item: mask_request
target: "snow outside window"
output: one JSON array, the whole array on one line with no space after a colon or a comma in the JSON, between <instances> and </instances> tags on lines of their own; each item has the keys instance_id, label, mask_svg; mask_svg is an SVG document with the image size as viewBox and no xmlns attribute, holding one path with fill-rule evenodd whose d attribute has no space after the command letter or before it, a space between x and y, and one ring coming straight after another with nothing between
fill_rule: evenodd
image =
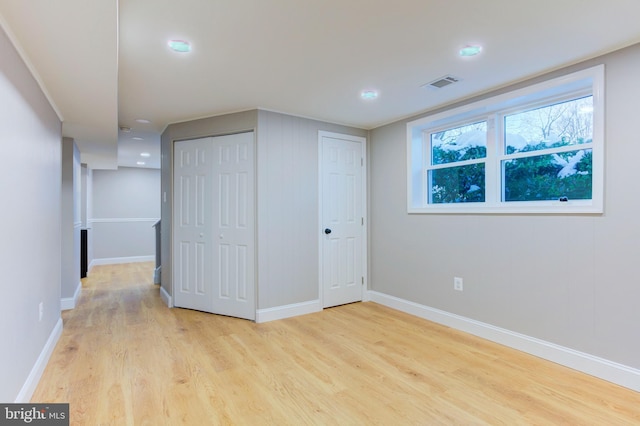
<instances>
[{"instance_id":1,"label":"snow outside window","mask_svg":"<svg viewBox=\"0 0 640 426\"><path fill-rule=\"evenodd\" d=\"M503 95L408 123L408 213L601 213L603 209L603 168L604 66L599 66Z\"/></svg>"},{"instance_id":2,"label":"snow outside window","mask_svg":"<svg viewBox=\"0 0 640 426\"><path fill-rule=\"evenodd\" d=\"M485 166L487 139L487 121L482 121L453 128L449 128L430 133L429 137L430 141L429 158L426 168L428 181L429 203L435 204L448 203L468 203L485 201Z\"/></svg>"}]
</instances>

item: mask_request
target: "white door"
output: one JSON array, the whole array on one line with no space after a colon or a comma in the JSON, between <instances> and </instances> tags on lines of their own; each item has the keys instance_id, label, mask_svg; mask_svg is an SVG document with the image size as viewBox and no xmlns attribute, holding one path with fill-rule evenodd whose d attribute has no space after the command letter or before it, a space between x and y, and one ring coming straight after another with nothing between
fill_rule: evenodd
<instances>
[{"instance_id":1,"label":"white door","mask_svg":"<svg viewBox=\"0 0 640 426\"><path fill-rule=\"evenodd\" d=\"M365 249L366 245L364 197L365 191L364 168L365 138L356 137L326 132L319 132L321 159L320 169L321 237L321 291L324 308L362 300L363 291L365 283Z\"/></svg>"},{"instance_id":2,"label":"white door","mask_svg":"<svg viewBox=\"0 0 640 426\"><path fill-rule=\"evenodd\" d=\"M173 292L174 306L212 312L213 306L212 265L213 249L213 223L211 195L213 191L213 151L211 147L211 138L174 142L174 187L173 222Z\"/></svg>"},{"instance_id":3,"label":"white door","mask_svg":"<svg viewBox=\"0 0 640 426\"><path fill-rule=\"evenodd\" d=\"M215 150L214 183L214 238L214 299L213 312L220 314L255 320L255 302L255 267L254 184L254 133L242 133L213 138Z\"/></svg>"},{"instance_id":4,"label":"white door","mask_svg":"<svg viewBox=\"0 0 640 426\"><path fill-rule=\"evenodd\" d=\"M174 306L255 320L254 250L255 242L254 209L254 136L251 132L239 134L174 142L174 187L173 246Z\"/></svg>"}]
</instances>

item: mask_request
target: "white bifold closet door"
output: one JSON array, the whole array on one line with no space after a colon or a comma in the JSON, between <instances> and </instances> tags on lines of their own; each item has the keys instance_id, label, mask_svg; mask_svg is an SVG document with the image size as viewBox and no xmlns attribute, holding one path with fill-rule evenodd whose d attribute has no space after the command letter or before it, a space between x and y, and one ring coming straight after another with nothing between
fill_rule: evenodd
<instances>
[{"instance_id":1,"label":"white bifold closet door","mask_svg":"<svg viewBox=\"0 0 640 426\"><path fill-rule=\"evenodd\" d=\"M173 253L173 297L175 306L254 320L256 311L255 300L255 192L254 132L243 133L174 142Z\"/></svg>"}]
</instances>

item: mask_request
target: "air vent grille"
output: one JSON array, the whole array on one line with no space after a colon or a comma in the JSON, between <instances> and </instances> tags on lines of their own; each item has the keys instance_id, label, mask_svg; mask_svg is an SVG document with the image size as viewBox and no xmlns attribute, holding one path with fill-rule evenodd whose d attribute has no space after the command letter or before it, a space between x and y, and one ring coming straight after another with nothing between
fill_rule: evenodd
<instances>
[{"instance_id":1,"label":"air vent grille","mask_svg":"<svg viewBox=\"0 0 640 426\"><path fill-rule=\"evenodd\" d=\"M440 89L462 80L450 75L446 75L422 86L422 87L432 89Z\"/></svg>"}]
</instances>

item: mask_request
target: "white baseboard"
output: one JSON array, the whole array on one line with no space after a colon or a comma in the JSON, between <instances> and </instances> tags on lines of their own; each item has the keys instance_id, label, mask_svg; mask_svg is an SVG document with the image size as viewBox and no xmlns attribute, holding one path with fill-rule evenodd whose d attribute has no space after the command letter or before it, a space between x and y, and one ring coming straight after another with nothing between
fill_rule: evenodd
<instances>
[{"instance_id":1,"label":"white baseboard","mask_svg":"<svg viewBox=\"0 0 640 426\"><path fill-rule=\"evenodd\" d=\"M74 293L73 297L69 298L62 298L61 301L61 310L67 310L74 309L82 289L82 282L79 282L79 283Z\"/></svg>"},{"instance_id":2,"label":"white baseboard","mask_svg":"<svg viewBox=\"0 0 640 426\"><path fill-rule=\"evenodd\" d=\"M168 292L162 287L160 287L160 292L161 298L169 308L172 308L173 306L172 300L172 296L168 294Z\"/></svg>"},{"instance_id":3,"label":"white baseboard","mask_svg":"<svg viewBox=\"0 0 640 426\"><path fill-rule=\"evenodd\" d=\"M120 264L127 263L131 263L144 262L155 261L155 255L151 255L149 256L137 256L127 257L105 258L93 259L90 264L89 269L90 269L94 266L99 265Z\"/></svg>"},{"instance_id":4,"label":"white baseboard","mask_svg":"<svg viewBox=\"0 0 640 426\"><path fill-rule=\"evenodd\" d=\"M304 302L270 308L257 310L256 315L256 323L261 323L276 320L312 313L322 311L322 305L320 300L314 300L312 301Z\"/></svg>"},{"instance_id":5,"label":"white baseboard","mask_svg":"<svg viewBox=\"0 0 640 426\"><path fill-rule=\"evenodd\" d=\"M59 318L32 369L28 377L17 396L14 402L17 403L28 403L33 395L51 355L62 333L63 327L63 323L62 318Z\"/></svg>"},{"instance_id":6,"label":"white baseboard","mask_svg":"<svg viewBox=\"0 0 640 426\"><path fill-rule=\"evenodd\" d=\"M593 376L597 377L636 391L640 391L640 370L602 358L498 327L444 311L374 291L368 291L368 299L372 301L400 311L472 334L477 336L542 358Z\"/></svg>"}]
</instances>

